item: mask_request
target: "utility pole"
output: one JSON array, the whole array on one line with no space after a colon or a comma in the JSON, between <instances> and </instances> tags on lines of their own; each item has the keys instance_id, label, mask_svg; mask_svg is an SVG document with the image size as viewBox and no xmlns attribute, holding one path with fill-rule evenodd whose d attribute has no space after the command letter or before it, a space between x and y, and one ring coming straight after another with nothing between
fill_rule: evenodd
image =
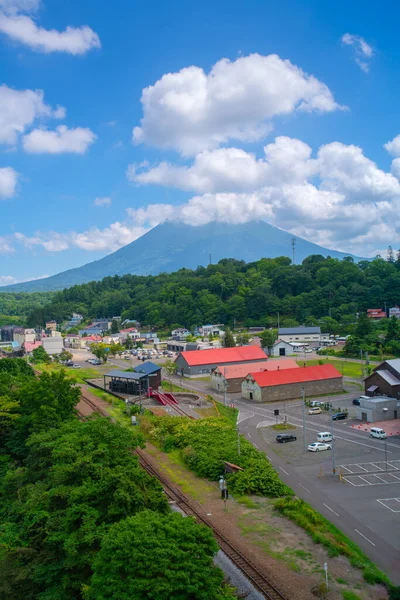
<instances>
[{"instance_id":1,"label":"utility pole","mask_svg":"<svg viewBox=\"0 0 400 600\"><path fill-rule=\"evenodd\" d=\"M239 427L237 424L237 428L238 444L238 455L239 457L241 453L240 444L240 436Z\"/></svg>"},{"instance_id":2,"label":"utility pole","mask_svg":"<svg viewBox=\"0 0 400 600\"><path fill-rule=\"evenodd\" d=\"M292 250L292 254L293 258L292 263L294 266L295 262L295 252L296 238L293 237L291 240Z\"/></svg>"},{"instance_id":3,"label":"utility pole","mask_svg":"<svg viewBox=\"0 0 400 600\"><path fill-rule=\"evenodd\" d=\"M331 425L332 443L332 470L334 476L336 473L336 463L335 448L334 427L334 421L331 417ZM329 407L329 411L330 417L331 415L329 398L328 396Z\"/></svg>"},{"instance_id":4,"label":"utility pole","mask_svg":"<svg viewBox=\"0 0 400 600\"><path fill-rule=\"evenodd\" d=\"M224 405L226 408L226 400L227 386L226 373L226 369L224 366Z\"/></svg>"},{"instance_id":5,"label":"utility pole","mask_svg":"<svg viewBox=\"0 0 400 600\"><path fill-rule=\"evenodd\" d=\"M212 257L210 252L209 254L209 263L211 266L212 262Z\"/></svg>"},{"instance_id":6,"label":"utility pole","mask_svg":"<svg viewBox=\"0 0 400 600\"><path fill-rule=\"evenodd\" d=\"M280 315L278 311L277 315L278 321L278 330L280 327Z\"/></svg>"},{"instance_id":7,"label":"utility pole","mask_svg":"<svg viewBox=\"0 0 400 600\"><path fill-rule=\"evenodd\" d=\"M301 388L302 400L302 406L303 426L303 434L304 452L308 451L307 450L306 445L306 427L305 408L305 392L304 388Z\"/></svg>"}]
</instances>

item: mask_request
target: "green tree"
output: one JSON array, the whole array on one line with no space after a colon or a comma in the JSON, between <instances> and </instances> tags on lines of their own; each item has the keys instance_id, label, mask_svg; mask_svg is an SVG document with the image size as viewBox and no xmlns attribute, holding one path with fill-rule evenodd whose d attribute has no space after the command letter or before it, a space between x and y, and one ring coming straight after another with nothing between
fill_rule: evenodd
<instances>
[{"instance_id":1,"label":"green tree","mask_svg":"<svg viewBox=\"0 0 400 600\"><path fill-rule=\"evenodd\" d=\"M389 320L388 328L385 341L386 344L394 341L395 342L399 342L400 340L400 321L396 316L392 316Z\"/></svg>"},{"instance_id":2,"label":"green tree","mask_svg":"<svg viewBox=\"0 0 400 600\"><path fill-rule=\"evenodd\" d=\"M355 331L355 336L362 339L368 337L372 333L373 325L371 320L364 311L359 315Z\"/></svg>"},{"instance_id":3,"label":"green tree","mask_svg":"<svg viewBox=\"0 0 400 600\"><path fill-rule=\"evenodd\" d=\"M271 348L274 344L277 338L277 330L275 329L271 329L269 330L264 330L264 331L260 333L259 338L260 336L261 344L262 348L267 348L267 349Z\"/></svg>"},{"instance_id":4,"label":"green tree","mask_svg":"<svg viewBox=\"0 0 400 600\"><path fill-rule=\"evenodd\" d=\"M179 512L163 516L149 511L144 511L112 526L102 542L101 548L94 562L94 572L85 600L110 600L114 598L121 600L143 600L143 598L156 598L160 600L201 600L217 599L222 592L223 572L214 566L213 557L219 549L210 529L198 524L191 518L184 518Z\"/></svg>"},{"instance_id":5,"label":"green tree","mask_svg":"<svg viewBox=\"0 0 400 600\"><path fill-rule=\"evenodd\" d=\"M245 333L240 333L242 334L238 334L236 338L239 345L247 345L249 342L251 337L249 334Z\"/></svg>"},{"instance_id":6,"label":"green tree","mask_svg":"<svg viewBox=\"0 0 400 600\"><path fill-rule=\"evenodd\" d=\"M227 348L231 347L235 347L236 345L234 337L230 329L226 328L222 339L222 343L223 347Z\"/></svg>"},{"instance_id":7,"label":"green tree","mask_svg":"<svg viewBox=\"0 0 400 600\"><path fill-rule=\"evenodd\" d=\"M108 359L108 356L110 352L110 347L107 345L103 343L94 343L90 345L91 352L100 360L104 363L106 363Z\"/></svg>"},{"instance_id":8,"label":"green tree","mask_svg":"<svg viewBox=\"0 0 400 600\"><path fill-rule=\"evenodd\" d=\"M20 416L18 412L19 406L20 406L19 402L12 399L8 396L0 396L0 430L6 424L16 419Z\"/></svg>"},{"instance_id":9,"label":"green tree","mask_svg":"<svg viewBox=\"0 0 400 600\"><path fill-rule=\"evenodd\" d=\"M120 329L119 326L119 322L115 319L113 319L111 323L111 333L113 334L118 333Z\"/></svg>"},{"instance_id":10,"label":"green tree","mask_svg":"<svg viewBox=\"0 0 400 600\"><path fill-rule=\"evenodd\" d=\"M60 361L65 362L72 360L73 356L73 354L69 351L65 349L60 353L59 357Z\"/></svg>"},{"instance_id":11,"label":"green tree","mask_svg":"<svg viewBox=\"0 0 400 600\"><path fill-rule=\"evenodd\" d=\"M38 363L43 363L48 364L52 361L50 356L42 346L37 347L39 348L35 348L32 352L30 361L35 364Z\"/></svg>"}]
</instances>

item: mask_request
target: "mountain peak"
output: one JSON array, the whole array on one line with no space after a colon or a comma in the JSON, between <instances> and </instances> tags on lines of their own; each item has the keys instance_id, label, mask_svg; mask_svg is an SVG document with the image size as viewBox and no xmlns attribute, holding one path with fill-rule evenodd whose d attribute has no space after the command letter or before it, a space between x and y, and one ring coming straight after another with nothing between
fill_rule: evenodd
<instances>
[{"instance_id":1,"label":"mountain peak","mask_svg":"<svg viewBox=\"0 0 400 600\"><path fill-rule=\"evenodd\" d=\"M166 220L136 240L105 257L77 268L71 269L50 277L0 288L4 292L28 292L57 290L94 280L100 280L107 276L130 274L141 275L155 275L161 272L172 272L184 267L194 269L201 265L206 266L209 262L216 263L223 258L231 258L251 262L264 258L274 258L280 256L292 257L292 239L296 239L295 250L295 262L300 263L310 254L318 254L335 258L343 258L349 254L327 249L289 233L261 220L248 222L241 224L231 224L214 221L205 225L193 226L174 221Z\"/></svg>"}]
</instances>

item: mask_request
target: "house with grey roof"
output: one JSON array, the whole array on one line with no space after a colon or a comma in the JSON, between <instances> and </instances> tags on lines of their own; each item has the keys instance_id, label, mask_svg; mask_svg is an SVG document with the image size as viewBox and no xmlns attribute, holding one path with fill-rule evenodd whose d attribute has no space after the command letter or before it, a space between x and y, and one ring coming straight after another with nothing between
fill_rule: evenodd
<instances>
[{"instance_id":1,"label":"house with grey roof","mask_svg":"<svg viewBox=\"0 0 400 600\"><path fill-rule=\"evenodd\" d=\"M322 341L329 340L329 334L322 334L320 327L312 327L298 326L300 327L282 328L278 328L278 339L284 342L291 343L303 343L315 347L319 346Z\"/></svg>"},{"instance_id":2,"label":"house with grey roof","mask_svg":"<svg viewBox=\"0 0 400 600\"><path fill-rule=\"evenodd\" d=\"M364 380L365 388L365 394L368 396L388 396L394 398L400 399L400 359L394 359L390 360L386 360L375 368L371 374Z\"/></svg>"}]
</instances>

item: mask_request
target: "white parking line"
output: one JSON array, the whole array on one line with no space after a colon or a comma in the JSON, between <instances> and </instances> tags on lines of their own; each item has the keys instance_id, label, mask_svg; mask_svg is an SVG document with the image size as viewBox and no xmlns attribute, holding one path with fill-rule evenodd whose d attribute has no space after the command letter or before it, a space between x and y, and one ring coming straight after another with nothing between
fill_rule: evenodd
<instances>
[{"instance_id":1,"label":"white parking line","mask_svg":"<svg viewBox=\"0 0 400 600\"><path fill-rule=\"evenodd\" d=\"M311 494L311 491L306 488L300 483L297 484L307 492Z\"/></svg>"},{"instance_id":2,"label":"white parking line","mask_svg":"<svg viewBox=\"0 0 400 600\"><path fill-rule=\"evenodd\" d=\"M363 470L364 471L368 472L368 469L366 469L361 465L357 464L354 466L356 466Z\"/></svg>"},{"instance_id":3,"label":"white parking line","mask_svg":"<svg viewBox=\"0 0 400 600\"><path fill-rule=\"evenodd\" d=\"M377 476L379 475L374 474L374 478L375 477L379 479L385 483L388 483L386 480L381 477Z\"/></svg>"},{"instance_id":4,"label":"white parking line","mask_svg":"<svg viewBox=\"0 0 400 600\"><path fill-rule=\"evenodd\" d=\"M360 477L358 478L364 481L369 485L372 485L371 482L370 482L360 475L361 476L357 476Z\"/></svg>"},{"instance_id":5,"label":"white parking line","mask_svg":"<svg viewBox=\"0 0 400 600\"><path fill-rule=\"evenodd\" d=\"M281 467L278 468L281 469L288 477L289 475L290 474Z\"/></svg>"},{"instance_id":6,"label":"white parking line","mask_svg":"<svg viewBox=\"0 0 400 600\"><path fill-rule=\"evenodd\" d=\"M374 463L370 463L371 465L375 467L375 468L383 471L383 469L379 466L377 465L379 464Z\"/></svg>"},{"instance_id":7,"label":"white parking line","mask_svg":"<svg viewBox=\"0 0 400 600\"><path fill-rule=\"evenodd\" d=\"M395 473L390 473L390 475L400 481L400 477L399 476L394 474Z\"/></svg>"},{"instance_id":8,"label":"white parking line","mask_svg":"<svg viewBox=\"0 0 400 600\"><path fill-rule=\"evenodd\" d=\"M394 513L400 513L400 499L398 498L389 498L385 499L377 499L377 503L378 502L382 505L389 510ZM390 501L394 501L398 503L399 503L399 510L394 509L389 506L385 503L388 502L392 502Z\"/></svg>"},{"instance_id":9,"label":"white parking line","mask_svg":"<svg viewBox=\"0 0 400 600\"><path fill-rule=\"evenodd\" d=\"M359 531L356 528L355 530L356 532L372 545L375 546L375 544Z\"/></svg>"},{"instance_id":10,"label":"white parking line","mask_svg":"<svg viewBox=\"0 0 400 600\"><path fill-rule=\"evenodd\" d=\"M327 504L323 503L324 506L334 514L338 517L339 517L339 514L335 512L332 508L330 508Z\"/></svg>"}]
</instances>

